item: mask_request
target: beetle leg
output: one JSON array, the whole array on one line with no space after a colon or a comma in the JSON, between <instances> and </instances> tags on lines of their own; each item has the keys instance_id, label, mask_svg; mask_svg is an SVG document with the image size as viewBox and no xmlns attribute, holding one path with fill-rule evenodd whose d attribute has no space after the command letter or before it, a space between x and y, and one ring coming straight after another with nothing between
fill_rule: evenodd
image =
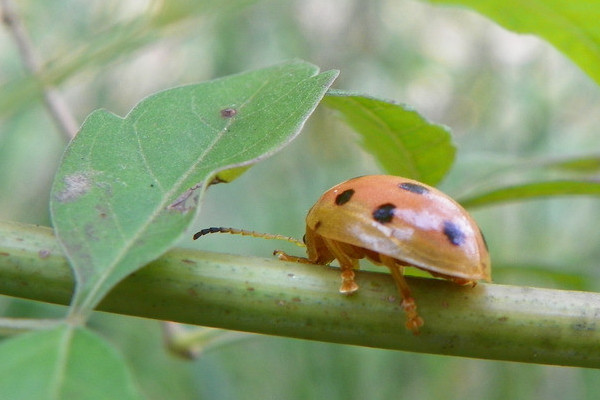
<instances>
[{"instance_id":1,"label":"beetle leg","mask_svg":"<svg viewBox=\"0 0 600 400\"><path fill-rule=\"evenodd\" d=\"M304 257L301 257L290 255L280 250L275 250L272 255L276 256L279 260L286 261L295 262L308 264L312 264L314 262L312 262L308 259Z\"/></svg>"},{"instance_id":2,"label":"beetle leg","mask_svg":"<svg viewBox=\"0 0 600 400\"><path fill-rule=\"evenodd\" d=\"M380 255L381 262L389 268L393 278L396 283L399 292L403 298L402 305L407 317L406 328L412 331L415 335L419 334L419 328L424 324L424 320L418 315L416 302L412 296L411 291L403 275L403 266L401 266L391 257Z\"/></svg>"},{"instance_id":3,"label":"beetle leg","mask_svg":"<svg viewBox=\"0 0 600 400\"><path fill-rule=\"evenodd\" d=\"M337 259L340 265L342 281L339 291L343 294L352 294L358 290L358 286L354 280L355 276L354 269L358 269L358 259L348 255L346 251L339 246L338 242L322 238L321 247L312 255L309 253L310 258L293 256L279 250L275 250L273 254L283 261L288 261L309 264L321 264L326 265L334 259Z\"/></svg>"},{"instance_id":4,"label":"beetle leg","mask_svg":"<svg viewBox=\"0 0 600 400\"><path fill-rule=\"evenodd\" d=\"M359 287L355 280L355 274L354 270L358 268L358 259L350 257L340 247L336 241L325 239L325 243L330 252L340 264L342 283L339 290L340 293L348 295L357 291Z\"/></svg>"},{"instance_id":5,"label":"beetle leg","mask_svg":"<svg viewBox=\"0 0 600 400\"><path fill-rule=\"evenodd\" d=\"M477 285L477 281L464 278L450 276L448 275L437 273L430 271L428 271L432 276L439 277L450 281L456 284L463 286L469 286L474 287Z\"/></svg>"}]
</instances>

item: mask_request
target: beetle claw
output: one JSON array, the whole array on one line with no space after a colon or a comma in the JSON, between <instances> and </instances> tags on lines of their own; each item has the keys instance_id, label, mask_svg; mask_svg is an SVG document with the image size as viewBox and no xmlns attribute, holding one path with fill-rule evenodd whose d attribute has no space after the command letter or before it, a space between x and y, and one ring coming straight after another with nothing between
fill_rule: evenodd
<instances>
[{"instance_id":1,"label":"beetle claw","mask_svg":"<svg viewBox=\"0 0 600 400\"><path fill-rule=\"evenodd\" d=\"M407 329L411 330L416 336L420 333L419 328L424 325L424 320L418 315L416 303L412 297L403 298L402 305L407 317L407 321L405 325Z\"/></svg>"},{"instance_id":2,"label":"beetle claw","mask_svg":"<svg viewBox=\"0 0 600 400\"><path fill-rule=\"evenodd\" d=\"M355 275L353 270L350 269L342 271L341 275L342 279L342 283L340 287L339 292L343 294L348 295L352 294L358 290L359 288L358 284L354 281Z\"/></svg>"},{"instance_id":3,"label":"beetle claw","mask_svg":"<svg viewBox=\"0 0 600 400\"><path fill-rule=\"evenodd\" d=\"M296 262L298 263L309 264L313 263L305 257L301 257L290 255L280 250L273 250L273 255L277 257L279 260L284 261Z\"/></svg>"},{"instance_id":4,"label":"beetle claw","mask_svg":"<svg viewBox=\"0 0 600 400\"><path fill-rule=\"evenodd\" d=\"M424 320L420 317L418 316L415 318L407 320L406 324L405 325L408 330L412 331L414 335L419 335L420 333L419 328L424 325Z\"/></svg>"}]
</instances>

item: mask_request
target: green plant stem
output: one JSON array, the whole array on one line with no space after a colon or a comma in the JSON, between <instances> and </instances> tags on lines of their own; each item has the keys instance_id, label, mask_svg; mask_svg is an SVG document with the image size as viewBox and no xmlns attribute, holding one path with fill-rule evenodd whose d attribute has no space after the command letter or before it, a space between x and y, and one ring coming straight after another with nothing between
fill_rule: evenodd
<instances>
[{"instance_id":1,"label":"green plant stem","mask_svg":"<svg viewBox=\"0 0 600 400\"><path fill-rule=\"evenodd\" d=\"M476 288L459 287L449 282L433 279L408 278L425 324L419 337L404 329L405 318L391 277L384 273L358 272L360 291L349 298L338 294L339 274L334 268L282 262L276 259L235 256L182 249L174 249L126 279L107 296L98 308L104 311L227 329L389 349L523 362L600 368L600 295L593 293L553 290L480 283ZM74 284L69 268L50 229L12 223L0 223L0 294L68 305Z\"/></svg>"}]
</instances>

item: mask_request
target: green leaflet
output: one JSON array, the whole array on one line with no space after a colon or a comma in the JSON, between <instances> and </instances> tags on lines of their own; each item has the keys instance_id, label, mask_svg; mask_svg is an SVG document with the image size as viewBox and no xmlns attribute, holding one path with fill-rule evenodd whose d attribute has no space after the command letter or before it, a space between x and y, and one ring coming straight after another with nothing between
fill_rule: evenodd
<instances>
[{"instance_id":1,"label":"green leaflet","mask_svg":"<svg viewBox=\"0 0 600 400\"><path fill-rule=\"evenodd\" d=\"M185 231L196 214L198 200L214 177L222 171L234 168L237 172L279 150L295 137L337 75L337 70L319 74L316 66L300 61L296 61L198 84L166 90L148 97L137 105L124 119L103 110L96 111L89 116L67 150L55 178L51 196L51 210L55 231L73 268L77 282L72 313L84 315L92 310L110 289L123 278L166 251Z\"/></svg>"},{"instance_id":2,"label":"green leaflet","mask_svg":"<svg viewBox=\"0 0 600 400\"><path fill-rule=\"evenodd\" d=\"M365 96L341 91L332 91L324 98L324 104L340 112L343 119L361 135L361 142L367 151L373 155L387 173L414 179L433 185L437 184L445 175L453 163L456 150L452 142L451 134L445 127L430 123L415 111L407 106Z\"/></svg>"}]
</instances>

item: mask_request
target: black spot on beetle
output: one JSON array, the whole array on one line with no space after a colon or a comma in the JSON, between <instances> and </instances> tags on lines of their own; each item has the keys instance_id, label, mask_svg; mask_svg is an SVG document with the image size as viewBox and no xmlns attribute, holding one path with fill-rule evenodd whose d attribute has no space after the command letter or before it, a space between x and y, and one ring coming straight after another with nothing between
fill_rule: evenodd
<instances>
[{"instance_id":1,"label":"black spot on beetle","mask_svg":"<svg viewBox=\"0 0 600 400\"><path fill-rule=\"evenodd\" d=\"M421 185L409 182L405 182L398 185L400 188L416 194L422 195L428 193L429 191L427 188Z\"/></svg>"},{"instance_id":2,"label":"black spot on beetle","mask_svg":"<svg viewBox=\"0 0 600 400\"><path fill-rule=\"evenodd\" d=\"M392 203L386 203L376 208L372 215L375 220L381 223L387 223L391 221L394 215L394 211L396 207Z\"/></svg>"},{"instance_id":3,"label":"black spot on beetle","mask_svg":"<svg viewBox=\"0 0 600 400\"><path fill-rule=\"evenodd\" d=\"M335 204L338 205L342 205L348 202L351 198L355 192L353 189L348 189L336 196L335 200Z\"/></svg>"},{"instance_id":4,"label":"black spot on beetle","mask_svg":"<svg viewBox=\"0 0 600 400\"><path fill-rule=\"evenodd\" d=\"M233 108L225 108L220 111L221 117L226 118L230 118L236 115L237 114L237 110Z\"/></svg>"},{"instance_id":5,"label":"black spot on beetle","mask_svg":"<svg viewBox=\"0 0 600 400\"><path fill-rule=\"evenodd\" d=\"M464 244L466 238L464 233L460 229L457 225L450 221L444 221L443 233L447 237L451 244L458 246Z\"/></svg>"}]
</instances>

